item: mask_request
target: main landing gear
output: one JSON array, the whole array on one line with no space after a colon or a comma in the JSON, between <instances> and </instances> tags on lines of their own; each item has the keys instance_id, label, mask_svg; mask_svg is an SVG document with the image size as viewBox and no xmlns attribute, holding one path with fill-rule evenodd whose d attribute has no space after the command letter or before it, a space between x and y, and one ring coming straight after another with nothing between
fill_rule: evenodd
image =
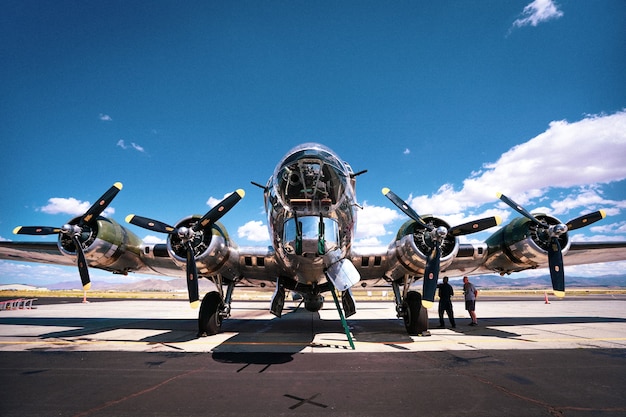
<instances>
[{"instance_id":1,"label":"main landing gear","mask_svg":"<svg viewBox=\"0 0 626 417\"><path fill-rule=\"evenodd\" d=\"M398 282L392 282L392 287L394 292L396 305L397 317L403 319L407 333L414 336L430 336L428 329L428 312L426 308L422 306L422 297L420 293L415 291L408 291L405 287L403 298Z\"/></svg>"},{"instance_id":2,"label":"main landing gear","mask_svg":"<svg viewBox=\"0 0 626 417\"><path fill-rule=\"evenodd\" d=\"M220 332L223 319L230 316L230 308L235 282L233 281L228 284L227 290L224 299L221 292L215 291L208 292L204 297L201 304L198 319L198 337L202 337L214 335ZM221 285L216 288L222 289Z\"/></svg>"}]
</instances>

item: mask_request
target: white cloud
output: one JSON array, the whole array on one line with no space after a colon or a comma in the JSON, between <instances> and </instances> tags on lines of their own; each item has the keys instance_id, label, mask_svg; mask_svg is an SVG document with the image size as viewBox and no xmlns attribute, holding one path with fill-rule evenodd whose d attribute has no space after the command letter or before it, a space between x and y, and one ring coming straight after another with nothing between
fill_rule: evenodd
<instances>
[{"instance_id":1,"label":"white cloud","mask_svg":"<svg viewBox=\"0 0 626 417\"><path fill-rule=\"evenodd\" d=\"M212 196L210 197L209 198L206 203L208 206L212 208L219 204L222 201L232 194L233 193L227 193L221 198L217 198Z\"/></svg>"},{"instance_id":2,"label":"white cloud","mask_svg":"<svg viewBox=\"0 0 626 417\"><path fill-rule=\"evenodd\" d=\"M626 234L626 220L621 222L613 223L606 225L591 226L589 229L592 233L621 233Z\"/></svg>"},{"instance_id":3,"label":"white cloud","mask_svg":"<svg viewBox=\"0 0 626 417\"><path fill-rule=\"evenodd\" d=\"M578 234L570 234L570 238L572 242L587 242L608 241L626 241L626 235L606 235L598 234L591 236L584 235L585 234Z\"/></svg>"},{"instance_id":4,"label":"white cloud","mask_svg":"<svg viewBox=\"0 0 626 417\"><path fill-rule=\"evenodd\" d=\"M40 208L39 211L49 214L66 214L72 216L79 216L84 214L91 207L91 203L78 200L72 197L68 198L50 198L47 205ZM115 211L113 207L108 207L104 210L103 215L108 216L113 215Z\"/></svg>"},{"instance_id":5,"label":"white cloud","mask_svg":"<svg viewBox=\"0 0 626 417\"><path fill-rule=\"evenodd\" d=\"M463 182L463 188L457 191L452 184L445 184L436 193L429 195L412 196L406 201L419 213L436 213L440 215L453 215L467 211L487 203L495 204L497 192L502 192L523 205L534 199L544 197L548 190L558 188L583 187L583 195L578 199L570 197L569 203L579 207L590 202L594 205L609 204L616 210L623 207L626 201L614 201L602 199L599 185L626 179L626 124L626 110L611 115L589 116L579 122L554 121L547 130L534 138L507 151L494 163L485 164L482 170L473 174ZM563 212L568 207L556 201L552 203L554 211ZM504 202L496 206L505 210Z\"/></svg>"},{"instance_id":6,"label":"white cloud","mask_svg":"<svg viewBox=\"0 0 626 417\"><path fill-rule=\"evenodd\" d=\"M116 146L126 150L127 149L132 148L139 152L145 153L145 149L141 146L133 142L131 142L131 146L127 145L123 139L121 139L117 142Z\"/></svg>"},{"instance_id":7,"label":"white cloud","mask_svg":"<svg viewBox=\"0 0 626 417\"><path fill-rule=\"evenodd\" d=\"M250 221L243 225L239 227L237 231L238 233L238 237L243 238L255 242L269 241L270 239L269 232L266 226L264 226L262 221Z\"/></svg>"},{"instance_id":8,"label":"white cloud","mask_svg":"<svg viewBox=\"0 0 626 417\"><path fill-rule=\"evenodd\" d=\"M216 206L221 200L218 199L212 196L207 200L206 204L211 208Z\"/></svg>"},{"instance_id":9,"label":"white cloud","mask_svg":"<svg viewBox=\"0 0 626 417\"><path fill-rule=\"evenodd\" d=\"M602 195L602 191L596 187L583 187L576 190L576 193L550 203L552 209L551 213L556 215L569 212L578 208L584 208L579 214L585 214L595 210L604 209L607 213L618 214L622 209L626 209L626 200L620 201L605 199Z\"/></svg>"},{"instance_id":10,"label":"white cloud","mask_svg":"<svg viewBox=\"0 0 626 417\"><path fill-rule=\"evenodd\" d=\"M522 17L513 22L513 27L531 26L535 27L539 24L550 20L557 19L563 16L563 12L559 9L557 4L551 0L535 0L523 8Z\"/></svg>"},{"instance_id":11,"label":"white cloud","mask_svg":"<svg viewBox=\"0 0 626 417\"><path fill-rule=\"evenodd\" d=\"M102 121L110 121L114 120L110 116L106 114L100 113L99 115L99 119Z\"/></svg>"},{"instance_id":12,"label":"white cloud","mask_svg":"<svg viewBox=\"0 0 626 417\"><path fill-rule=\"evenodd\" d=\"M9 239L5 238L1 236L0 237L0 241L5 241L3 242L12 241Z\"/></svg>"},{"instance_id":13,"label":"white cloud","mask_svg":"<svg viewBox=\"0 0 626 417\"><path fill-rule=\"evenodd\" d=\"M363 209L357 212L356 239L364 239L383 236L390 234L385 227L386 226L401 218L400 212L388 207L371 206L364 202Z\"/></svg>"},{"instance_id":14,"label":"white cloud","mask_svg":"<svg viewBox=\"0 0 626 417\"><path fill-rule=\"evenodd\" d=\"M358 240L356 243L357 243L359 247L375 247L384 246L385 244L379 239L375 237L369 237L371 238L366 238ZM387 244L389 243L388 241Z\"/></svg>"},{"instance_id":15,"label":"white cloud","mask_svg":"<svg viewBox=\"0 0 626 417\"><path fill-rule=\"evenodd\" d=\"M147 235L143 238L143 242L147 244L160 244L168 242L165 239L158 236L152 235Z\"/></svg>"},{"instance_id":16,"label":"white cloud","mask_svg":"<svg viewBox=\"0 0 626 417\"><path fill-rule=\"evenodd\" d=\"M405 155L407 155L411 153L410 149L406 148L403 153Z\"/></svg>"}]
</instances>

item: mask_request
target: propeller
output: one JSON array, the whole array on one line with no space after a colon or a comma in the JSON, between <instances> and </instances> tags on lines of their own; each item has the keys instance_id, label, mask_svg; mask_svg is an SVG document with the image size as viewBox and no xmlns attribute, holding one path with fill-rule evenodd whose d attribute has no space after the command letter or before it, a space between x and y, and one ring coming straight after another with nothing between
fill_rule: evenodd
<instances>
[{"instance_id":1,"label":"propeller","mask_svg":"<svg viewBox=\"0 0 626 417\"><path fill-rule=\"evenodd\" d=\"M497 193L497 197L512 208L537 225L539 231L543 232L549 240L548 251L548 260L552 284L555 296L562 298L565 296L565 281L562 250L559 237L569 231L578 229L587 226L600 220L606 217L605 211L601 210L584 215L571 220L566 224L559 223L552 225L540 221L520 205L515 202L501 193Z\"/></svg>"},{"instance_id":2,"label":"propeller","mask_svg":"<svg viewBox=\"0 0 626 417\"><path fill-rule=\"evenodd\" d=\"M436 227L427 223L403 200L394 193L388 188L383 188L382 193L410 218L416 222L418 227L422 230L426 230L434 244L427 258L425 268L422 293L422 305L426 308L432 307L434 301L440 269L441 255L441 247L448 234L455 236L465 235L478 232L500 224L502 219L497 216L482 219L466 223L453 227L449 230L443 226Z\"/></svg>"},{"instance_id":3,"label":"propeller","mask_svg":"<svg viewBox=\"0 0 626 417\"><path fill-rule=\"evenodd\" d=\"M238 202L244 197L245 193L243 189L238 189L223 200L206 213L202 218L189 227L183 226L176 228L165 223L152 219L131 214L125 218L126 222L152 231L178 236L185 247L186 255L186 277L190 304L192 308L197 308L199 304L198 274L197 269L194 249L192 245L192 241L196 235L206 229L208 229L231 209Z\"/></svg>"},{"instance_id":4,"label":"propeller","mask_svg":"<svg viewBox=\"0 0 626 417\"><path fill-rule=\"evenodd\" d=\"M81 239L85 231L94 227L98 217L108 206L117 194L123 188L122 183L116 182L86 211L79 219L77 224L66 224L59 228L44 226L22 226L16 227L13 231L14 234L34 235L41 235L60 234L69 236L75 247L77 258L77 264L82 284L84 290L90 290L91 284L87 264Z\"/></svg>"}]
</instances>

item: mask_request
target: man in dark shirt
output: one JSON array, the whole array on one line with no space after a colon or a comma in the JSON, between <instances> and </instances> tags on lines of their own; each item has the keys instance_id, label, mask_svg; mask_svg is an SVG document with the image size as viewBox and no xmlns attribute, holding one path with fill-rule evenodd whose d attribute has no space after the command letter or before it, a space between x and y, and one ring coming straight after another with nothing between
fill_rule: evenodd
<instances>
[{"instance_id":1,"label":"man in dark shirt","mask_svg":"<svg viewBox=\"0 0 626 417\"><path fill-rule=\"evenodd\" d=\"M439 306L438 310L440 323L440 328L445 327L444 322L444 312L448 313L447 314L452 328L456 327L454 316L453 308L451 298L454 294L452 286L448 282L448 277L444 276L442 284L438 284Z\"/></svg>"}]
</instances>

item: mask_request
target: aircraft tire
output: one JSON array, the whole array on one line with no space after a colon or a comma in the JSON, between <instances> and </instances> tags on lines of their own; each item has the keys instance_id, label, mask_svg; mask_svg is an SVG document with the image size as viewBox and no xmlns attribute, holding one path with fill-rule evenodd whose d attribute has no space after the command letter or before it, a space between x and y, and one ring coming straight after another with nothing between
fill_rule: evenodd
<instances>
[{"instance_id":1,"label":"aircraft tire","mask_svg":"<svg viewBox=\"0 0 626 417\"><path fill-rule=\"evenodd\" d=\"M410 291L405 298L404 303L404 312L405 310L404 321L405 327L409 335L419 335L428 330L428 313L421 303L421 296L418 292Z\"/></svg>"},{"instance_id":2,"label":"aircraft tire","mask_svg":"<svg viewBox=\"0 0 626 417\"><path fill-rule=\"evenodd\" d=\"M220 314L219 315L220 307L224 304L219 292L213 291L205 295L202 301L199 313L198 324L199 329L198 333L198 337L213 335L218 334L221 328L222 318Z\"/></svg>"}]
</instances>

